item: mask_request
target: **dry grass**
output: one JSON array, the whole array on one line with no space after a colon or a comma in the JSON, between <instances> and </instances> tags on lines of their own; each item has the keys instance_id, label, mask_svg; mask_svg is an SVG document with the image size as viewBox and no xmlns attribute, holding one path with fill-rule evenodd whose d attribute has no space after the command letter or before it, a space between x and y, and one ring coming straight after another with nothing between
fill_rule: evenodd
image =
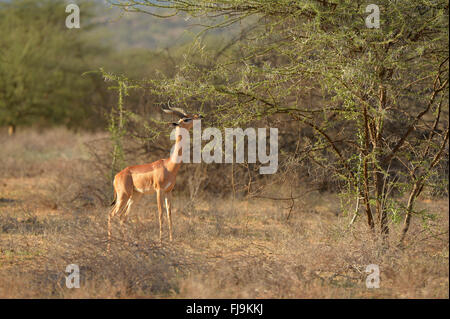
<instances>
[{"instance_id":1,"label":"dry grass","mask_svg":"<svg viewBox=\"0 0 450 319\"><path fill-rule=\"evenodd\" d=\"M107 175L93 165L86 142L100 140L105 136L88 134L73 134L61 128L40 133L25 130L12 138L0 137L3 153L0 159L0 297L7 298L253 298L449 298L449 271L448 204L446 200L423 199L419 204L437 217L423 225L416 217L413 222L406 247L398 250L395 245L400 225L391 225L390 248L384 248L372 240L363 221L358 221L352 229L347 228L349 216L342 216L337 195L310 193L298 202L289 217L283 203L266 200L234 200L230 198L215 199L207 194L198 194L192 206L187 195L175 188L174 213L175 242L159 244L155 199L151 196L144 198L135 210L124 232L116 224L111 254L106 254L106 218L109 207L105 206L110 192ZM65 267L71 263L79 264L81 273L81 289L65 288ZM369 264L379 264L381 280L379 289L367 289L365 267Z\"/></svg>"}]
</instances>

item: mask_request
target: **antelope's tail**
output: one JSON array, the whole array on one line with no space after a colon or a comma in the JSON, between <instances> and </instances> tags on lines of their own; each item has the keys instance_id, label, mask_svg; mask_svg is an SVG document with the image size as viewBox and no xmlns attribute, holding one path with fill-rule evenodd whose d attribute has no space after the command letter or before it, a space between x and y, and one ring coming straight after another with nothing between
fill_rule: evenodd
<instances>
[{"instance_id":1,"label":"antelope's tail","mask_svg":"<svg viewBox=\"0 0 450 319\"><path fill-rule=\"evenodd\" d=\"M110 206L112 206L116 204L117 196L115 189L114 192L114 198L112 202L111 201Z\"/></svg>"}]
</instances>

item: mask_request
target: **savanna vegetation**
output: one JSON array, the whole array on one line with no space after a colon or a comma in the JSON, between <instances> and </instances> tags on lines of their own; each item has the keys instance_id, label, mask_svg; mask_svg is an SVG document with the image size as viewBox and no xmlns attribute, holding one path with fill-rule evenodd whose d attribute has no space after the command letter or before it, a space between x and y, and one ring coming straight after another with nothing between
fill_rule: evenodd
<instances>
[{"instance_id":1,"label":"savanna vegetation","mask_svg":"<svg viewBox=\"0 0 450 319\"><path fill-rule=\"evenodd\" d=\"M58 1L0 1L0 117L2 153L0 163L0 297L74 297L253 298L448 298L449 280L448 265L448 120L448 1L378 1L381 28L367 28L367 1L269 1L190 1L110 0L108 5L98 2L79 2L83 27L74 30L65 28L65 5ZM160 112L167 103L206 115L202 127L276 127L279 131L279 166L276 175L259 175L261 163L207 164L182 164L174 192L174 242L159 243L156 201L151 195L144 199L134 210L124 230L115 225L111 254L106 253L106 222L112 195L112 176L126 166L147 163L169 156L171 123L176 118ZM80 289L65 288L65 266L79 264L83 282ZM370 263L380 266L380 289L366 289L366 268Z\"/></svg>"}]
</instances>

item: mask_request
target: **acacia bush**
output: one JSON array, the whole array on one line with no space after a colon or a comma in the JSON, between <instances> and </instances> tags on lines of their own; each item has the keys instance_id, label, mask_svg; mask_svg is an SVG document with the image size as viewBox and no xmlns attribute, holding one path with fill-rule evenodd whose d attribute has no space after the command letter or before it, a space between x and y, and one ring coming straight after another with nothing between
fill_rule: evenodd
<instances>
[{"instance_id":1,"label":"acacia bush","mask_svg":"<svg viewBox=\"0 0 450 319\"><path fill-rule=\"evenodd\" d=\"M357 200L356 209L347 201L343 208L354 215L353 221L361 212L365 215L370 229L386 237L389 232L389 220L404 220L402 241L406 235L412 215L428 216L415 209L415 202L425 189L436 189L435 185L446 183L442 161L448 153L448 3L444 1L429 2L421 0L397 3L379 1L381 28L366 27L365 1L176 1L157 3L150 1L111 1L126 11L143 13L162 17L180 13L196 18L215 17L210 28L224 28L239 22L244 25L239 36L217 50L207 50L200 37L195 41L185 59L178 65L176 74L169 78L163 77L141 82L140 87L180 104L208 113L211 124L220 127L253 126L263 122L266 126L282 127L281 166L288 172L299 172L304 165L317 176L317 169L333 173L335 184L350 201ZM308 136L298 133L309 127Z\"/></svg>"}]
</instances>

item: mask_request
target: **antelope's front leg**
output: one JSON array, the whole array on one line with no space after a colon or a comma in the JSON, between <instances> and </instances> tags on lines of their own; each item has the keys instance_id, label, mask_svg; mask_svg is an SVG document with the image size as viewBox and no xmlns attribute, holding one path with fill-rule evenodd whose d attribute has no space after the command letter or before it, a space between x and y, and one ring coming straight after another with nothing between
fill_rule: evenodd
<instances>
[{"instance_id":1,"label":"antelope's front leg","mask_svg":"<svg viewBox=\"0 0 450 319\"><path fill-rule=\"evenodd\" d=\"M172 226L171 209L171 201L172 195L171 197L171 192L170 192L165 195L165 204L167 213L167 217L169 226L169 235L170 241L173 241L173 230Z\"/></svg>"},{"instance_id":2,"label":"antelope's front leg","mask_svg":"<svg viewBox=\"0 0 450 319\"><path fill-rule=\"evenodd\" d=\"M162 244L162 230L163 220L162 211L161 194L161 190L159 189L158 188L156 192L157 194L157 198L158 212L159 216L160 232L160 241Z\"/></svg>"}]
</instances>

